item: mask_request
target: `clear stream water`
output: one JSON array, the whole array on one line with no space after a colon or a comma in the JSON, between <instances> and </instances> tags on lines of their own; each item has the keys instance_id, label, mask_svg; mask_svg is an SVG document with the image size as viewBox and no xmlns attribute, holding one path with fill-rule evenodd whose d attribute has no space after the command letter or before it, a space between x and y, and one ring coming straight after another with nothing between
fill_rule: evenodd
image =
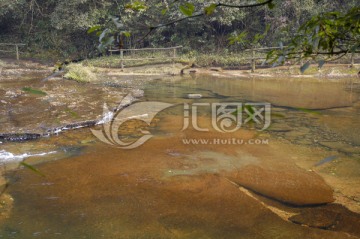
<instances>
[{"instance_id":1,"label":"clear stream water","mask_svg":"<svg viewBox=\"0 0 360 239\"><path fill-rule=\"evenodd\" d=\"M351 228L336 226L327 230L303 226L284 220L253 198L242 192L225 179L252 165L260 166L267 169L291 172L315 170L334 189L337 202L345 204L354 211L359 210L360 191L356 183L360 178L360 82L356 79L275 79L269 78L255 79L238 79L204 76L182 78L176 77L146 81L136 84L146 92L140 101L159 101L178 105L158 114L149 127L132 119L119 129L123 138L133 140L141 136L140 128L145 128L155 136L139 148L128 150L120 149L103 143L93 136L88 128L68 131L49 137L23 143L7 142L0 143L0 162L5 163L7 168L16 167L19 160L26 158L26 162L32 164L45 176L41 176L26 168L21 168L14 171L4 170L10 185L5 192L13 198L13 202L4 201L0 213L0 238L345 238L349 235L360 237L356 224ZM101 115L103 102L114 106L127 92L121 88L83 85L63 80L51 81L44 85L34 79L14 84L8 82L0 83L0 95L2 102L1 131L43 132L46 127L76 121L96 118ZM183 124L183 103L222 103L226 102L268 102L272 104L271 125L267 131L258 132L251 124L234 133L225 134L214 131L199 132L191 128L181 131ZM215 138L226 139L233 137L243 139L267 139L268 145L184 145L184 138L206 139L211 140ZM199 107L199 125L211 128L210 120L211 112L207 107ZM27 86L58 94L44 96L25 94L15 90ZM303 209L259 198L265 202L287 211L296 213ZM314 164L335 154L336 159L314 169ZM187 94L202 94L202 99L189 99ZM279 188L280 195L288 189ZM354 198L347 202L344 198ZM319 219L321 223L328 219Z\"/></svg>"}]
</instances>

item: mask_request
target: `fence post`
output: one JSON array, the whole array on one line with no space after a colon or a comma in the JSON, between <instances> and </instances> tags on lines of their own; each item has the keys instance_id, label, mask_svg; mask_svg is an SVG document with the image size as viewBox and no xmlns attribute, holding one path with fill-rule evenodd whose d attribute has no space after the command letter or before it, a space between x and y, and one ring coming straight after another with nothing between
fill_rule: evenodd
<instances>
[{"instance_id":1,"label":"fence post","mask_svg":"<svg viewBox=\"0 0 360 239\"><path fill-rule=\"evenodd\" d=\"M123 49L120 49L120 53L121 63L121 68L123 72L124 67L124 63L123 60L124 56L123 53Z\"/></svg>"},{"instance_id":2,"label":"fence post","mask_svg":"<svg viewBox=\"0 0 360 239\"><path fill-rule=\"evenodd\" d=\"M303 66L304 64L303 55L301 54L299 55L300 61L300 66Z\"/></svg>"},{"instance_id":3,"label":"fence post","mask_svg":"<svg viewBox=\"0 0 360 239\"><path fill-rule=\"evenodd\" d=\"M354 53L352 53L351 56L351 63L350 67L353 67L354 65Z\"/></svg>"},{"instance_id":4,"label":"fence post","mask_svg":"<svg viewBox=\"0 0 360 239\"><path fill-rule=\"evenodd\" d=\"M253 48L252 52L251 67L251 72L254 73L255 71L255 62L256 64L255 59L255 51Z\"/></svg>"},{"instance_id":5,"label":"fence post","mask_svg":"<svg viewBox=\"0 0 360 239\"><path fill-rule=\"evenodd\" d=\"M173 62L173 67L175 67L175 61L177 53L177 49L175 47L173 50L173 57L172 64Z\"/></svg>"},{"instance_id":6,"label":"fence post","mask_svg":"<svg viewBox=\"0 0 360 239\"><path fill-rule=\"evenodd\" d=\"M17 43L15 46L16 54L16 58L18 62L19 60L19 51Z\"/></svg>"}]
</instances>

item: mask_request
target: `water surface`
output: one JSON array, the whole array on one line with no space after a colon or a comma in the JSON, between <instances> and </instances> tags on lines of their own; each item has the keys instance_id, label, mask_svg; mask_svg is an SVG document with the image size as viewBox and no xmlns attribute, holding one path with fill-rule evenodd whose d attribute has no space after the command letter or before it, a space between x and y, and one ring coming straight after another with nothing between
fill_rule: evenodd
<instances>
[{"instance_id":1,"label":"water surface","mask_svg":"<svg viewBox=\"0 0 360 239\"><path fill-rule=\"evenodd\" d=\"M242 182L280 200L297 200L305 195L313 200L324 200L325 195L316 195L315 189L326 190L327 185L334 189L336 202L345 204L354 211L360 212L358 203L347 198L360 198L360 191L356 188L360 177L359 155L360 137L358 123L360 119L359 84L355 79L332 81L324 79L233 79L202 76L185 78L167 78L146 82L139 85L145 92L142 101L160 101L179 105L161 112L148 129L156 136L139 148L128 150L119 149L102 143L93 136L88 128L65 132L53 137L22 143L3 143L0 149L15 155L57 152L44 156L28 157L27 162L34 164L46 177L41 176L26 168L6 173L11 185L6 192L14 198L11 210L3 209L0 230L1 238L345 238L350 235L359 237L359 217L340 206L327 206L315 207L323 214L311 207L300 208L255 194L247 195L230 181ZM211 129L210 110L205 107L199 111L199 124L209 128L210 132L199 132L191 128L181 132L183 124L183 103L209 103L213 102L268 102L272 104L272 124L267 131L259 132L250 125L234 133L224 134ZM303 213L305 209L316 215L325 215L315 223L324 225L335 218L326 216L336 212L341 219L328 228L305 227L285 220L271 210L268 205L293 214ZM184 139L215 139L267 139L269 144L255 145L226 145L184 144ZM34 117L39 121L47 116L29 110L30 106L19 103L33 96L23 95L24 99L16 99L9 107L26 113L29 118ZM101 112L102 95L95 96L93 86L82 86L77 93L84 99L95 99ZM129 122L121 131L128 139L139 137L139 127L145 128L143 124ZM318 168L314 167L316 163L332 155L337 155L337 159ZM39 107L49 101L36 96L31 102L31 107ZM21 125L38 125L31 119L20 117ZM188 99L187 94L202 94L202 99ZM249 182L241 176L251 172L255 177ZM54 83L63 93L67 82ZM90 108L83 108L80 112L91 112ZM112 98L112 105L117 101L115 93ZM262 170L267 173L257 175ZM4 119L7 125L11 122Z\"/></svg>"}]
</instances>

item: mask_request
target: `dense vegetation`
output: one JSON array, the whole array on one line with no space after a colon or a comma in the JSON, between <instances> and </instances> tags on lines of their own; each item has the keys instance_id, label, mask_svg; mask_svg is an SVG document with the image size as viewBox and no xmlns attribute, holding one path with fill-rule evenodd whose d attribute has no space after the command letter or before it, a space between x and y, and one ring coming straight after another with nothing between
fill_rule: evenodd
<instances>
[{"instance_id":1,"label":"dense vegetation","mask_svg":"<svg viewBox=\"0 0 360 239\"><path fill-rule=\"evenodd\" d=\"M199 51L200 52L225 53L230 51L237 52L254 45L269 46L278 45L280 41L285 45L289 44L294 37L298 36L300 26L319 14L335 11L340 15L346 13L357 5L358 0L274 0L270 3L262 6L246 8L217 7L209 1L199 0L188 1L168 0L133 1L127 0L71 0L0 0L0 42L22 42L27 44L27 51L33 54L47 52L53 55L71 58L84 57L90 57L98 54L99 36L101 32L108 36L107 40L114 40L114 44L120 44L126 47L165 46L183 45L185 52ZM224 4L238 5L245 4L243 0L223 0ZM188 19L166 26L161 25L184 18ZM204 11L208 13L201 17L191 17ZM248 0L246 4L256 4L260 1ZM86 33L92 26L94 31L91 35ZM101 30L97 36L95 30ZM358 24L354 31L359 31ZM149 29L153 31L148 35Z\"/></svg>"}]
</instances>

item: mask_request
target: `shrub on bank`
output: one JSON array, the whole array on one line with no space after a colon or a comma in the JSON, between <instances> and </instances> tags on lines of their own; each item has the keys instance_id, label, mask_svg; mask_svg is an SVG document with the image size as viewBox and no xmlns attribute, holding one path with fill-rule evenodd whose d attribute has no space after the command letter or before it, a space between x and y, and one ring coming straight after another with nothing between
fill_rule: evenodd
<instances>
[{"instance_id":1,"label":"shrub on bank","mask_svg":"<svg viewBox=\"0 0 360 239\"><path fill-rule=\"evenodd\" d=\"M96 80L96 73L95 75L94 70L92 67L81 65L83 64L69 64L65 69L66 73L64 76L65 78L73 80L80 82L91 82Z\"/></svg>"}]
</instances>

